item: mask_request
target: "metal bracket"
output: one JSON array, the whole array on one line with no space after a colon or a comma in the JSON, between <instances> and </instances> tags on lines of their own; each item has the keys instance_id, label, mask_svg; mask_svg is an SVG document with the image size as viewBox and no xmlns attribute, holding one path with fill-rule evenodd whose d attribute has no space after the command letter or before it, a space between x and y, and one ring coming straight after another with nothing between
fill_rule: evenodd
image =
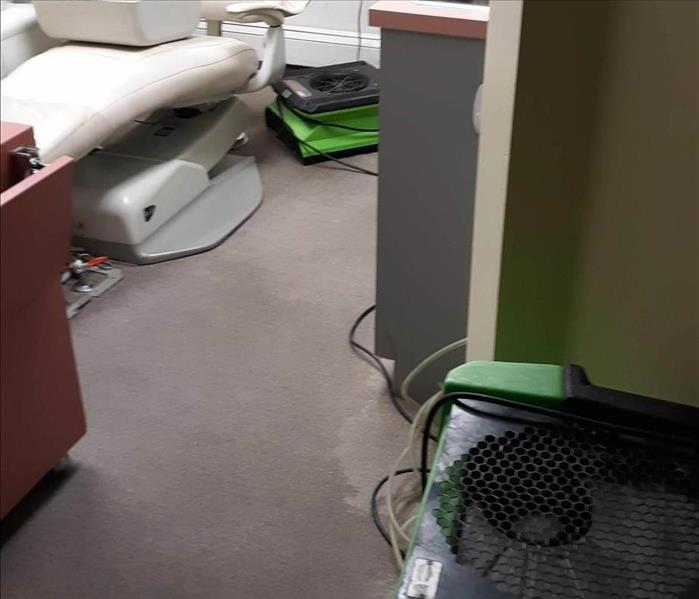
<instances>
[{"instance_id":1,"label":"metal bracket","mask_svg":"<svg viewBox=\"0 0 699 599\"><path fill-rule=\"evenodd\" d=\"M34 146L19 146L12 151L13 160L23 174L21 178L25 178L35 173L46 166L41 162L38 148Z\"/></svg>"},{"instance_id":2,"label":"metal bracket","mask_svg":"<svg viewBox=\"0 0 699 599\"><path fill-rule=\"evenodd\" d=\"M87 266L76 264L77 260L71 265L71 269L63 274L63 291L67 315L69 319L74 317L86 304L96 297L100 297L124 277L123 270L110 266Z\"/></svg>"}]
</instances>

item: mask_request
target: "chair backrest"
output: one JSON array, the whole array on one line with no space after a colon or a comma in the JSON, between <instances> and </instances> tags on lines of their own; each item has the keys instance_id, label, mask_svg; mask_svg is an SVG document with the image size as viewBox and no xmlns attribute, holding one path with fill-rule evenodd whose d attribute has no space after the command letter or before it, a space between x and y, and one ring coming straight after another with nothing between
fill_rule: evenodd
<instances>
[{"instance_id":1,"label":"chair backrest","mask_svg":"<svg viewBox=\"0 0 699 599\"><path fill-rule=\"evenodd\" d=\"M199 0L35 0L34 4L40 26L47 35L54 38L97 43L133 46L151 46L188 37L192 35L197 26L200 15L201 5Z\"/></svg>"},{"instance_id":2,"label":"chair backrest","mask_svg":"<svg viewBox=\"0 0 699 599\"><path fill-rule=\"evenodd\" d=\"M7 76L17 67L33 56L61 43L60 41L47 36L39 27L34 9L30 3L11 3L3 2L0 6L1 11L0 24L0 78Z\"/></svg>"}]
</instances>

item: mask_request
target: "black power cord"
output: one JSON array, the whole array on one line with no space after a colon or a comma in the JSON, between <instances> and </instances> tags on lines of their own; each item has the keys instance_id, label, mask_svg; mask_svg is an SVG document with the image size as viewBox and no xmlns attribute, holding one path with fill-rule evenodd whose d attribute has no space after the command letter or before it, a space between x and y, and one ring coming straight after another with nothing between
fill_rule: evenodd
<instances>
[{"instance_id":1,"label":"black power cord","mask_svg":"<svg viewBox=\"0 0 699 599\"><path fill-rule=\"evenodd\" d=\"M351 170L372 176L378 177L378 172L363 168L363 167L349 163L324 152L306 141L299 139L290 128L286 128L295 141L309 148L313 151L322 156ZM378 130L356 128L334 123L328 123L303 115L281 100L279 94L276 99L276 104L280 119L283 121L283 114L285 109L289 111L310 123L315 124L332 127L357 131L375 132Z\"/></svg>"},{"instance_id":2,"label":"black power cord","mask_svg":"<svg viewBox=\"0 0 699 599\"><path fill-rule=\"evenodd\" d=\"M375 486L371 498L371 515L373 523L383 538L390 546L392 545L389 533L388 532L381 521L378 508L378 500L379 494L382 488L388 481L389 475L385 475ZM401 475L414 472L416 471L412 468L406 468L395 471L394 475ZM400 552L401 556L405 557L405 552L401 550Z\"/></svg>"},{"instance_id":3,"label":"black power cord","mask_svg":"<svg viewBox=\"0 0 699 599\"><path fill-rule=\"evenodd\" d=\"M402 402L407 401L395 389L395 385L392 377L385 365L377 355L357 341L355 339L358 328L367 316L376 310L376 305L374 304L362 312L357 318L350 329L349 336L349 343L354 352L364 359L381 373L386 383L387 390L392 403L400 415L408 422L412 424L414 418L405 408ZM430 433L430 438L435 441L437 440L435 436Z\"/></svg>"},{"instance_id":4,"label":"black power cord","mask_svg":"<svg viewBox=\"0 0 699 599\"><path fill-rule=\"evenodd\" d=\"M372 176L378 177L378 172L356 165L350 163L335 157L320 150L309 143L294 136L295 140L299 143L306 146L320 155L351 170Z\"/></svg>"},{"instance_id":5,"label":"black power cord","mask_svg":"<svg viewBox=\"0 0 699 599\"><path fill-rule=\"evenodd\" d=\"M386 367L378 356L361 344L355 339L356 333L360 325L366 317L376 310L375 304L363 311L355 321L350 330L349 335L349 343L353 350L377 369L383 375L391 401L398 412L407 422L412 423L413 418L406 410L402 403L404 400L395 390L393 380Z\"/></svg>"},{"instance_id":6,"label":"black power cord","mask_svg":"<svg viewBox=\"0 0 699 599\"><path fill-rule=\"evenodd\" d=\"M372 365L382 374L393 405L399 413L407 422L412 423L413 418L405 409L401 402L405 400L395 391L392 377L379 357L357 341L355 338L357 330L366 317L375 311L376 305L374 304L363 311L354 322L349 333L349 343L353 351ZM371 498L371 515L373 523L386 542L391 546L391 539L380 519L378 508L378 497L381 489L388 480L389 476L385 475L375 486ZM401 475L416 471L412 468L405 468L396 471L394 475ZM405 558L405 552L401 550L400 554ZM428 432L428 437L434 439Z\"/></svg>"}]
</instances>

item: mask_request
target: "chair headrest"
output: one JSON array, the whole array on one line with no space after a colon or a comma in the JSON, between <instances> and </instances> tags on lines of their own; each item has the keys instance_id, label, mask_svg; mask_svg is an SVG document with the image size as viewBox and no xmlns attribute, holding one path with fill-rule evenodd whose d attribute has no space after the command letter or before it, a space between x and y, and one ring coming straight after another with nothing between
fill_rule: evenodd
<instances>
[{"instance_id":1,"label":"chair headrest","mask_svg":"<svg viewBox=\"0 0 699 599\"><path fill-rule=\"evenodd\" d=\"M201 5L200 0L60 0L33 0L40 28L49 36L54 38L97 43L133 46L150 46L191 36L197 27Z\"/></svg>"}]
</instances>

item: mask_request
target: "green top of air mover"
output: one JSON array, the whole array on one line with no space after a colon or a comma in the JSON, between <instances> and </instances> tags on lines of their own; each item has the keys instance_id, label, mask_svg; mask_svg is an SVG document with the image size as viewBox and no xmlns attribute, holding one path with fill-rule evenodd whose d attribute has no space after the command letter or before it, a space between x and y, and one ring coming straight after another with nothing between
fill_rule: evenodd
<instances>
[{"instance_id":1,"label":"green top of air mover","mask_svg":"<svg viewBox=\"0 0 699 599\"><path fill-rule=\"evenodd\" d=\"M532 404L555 407L565 399L564 367L557 365L482 361L472 361L455 368L448 373L444 383L444 393L463 392L480 393Z\"/></svg>"},{"instance_id":2,"label":"green top of air mover","mask_svg":"<svg viewBox=\"0 0 699 599\"><path fill-rule=\"evenodd\" d=\"M522 403L553 409L585 420L625 427L673 437L688 437L695 444L699 443L699 408L594 385L589 381L583 367L576 365L561 366L557 365L499 362L473 361L457 367L448 373L444 385L445 394L470 392L503 398Z\"/></svg>"}]
</instances>

